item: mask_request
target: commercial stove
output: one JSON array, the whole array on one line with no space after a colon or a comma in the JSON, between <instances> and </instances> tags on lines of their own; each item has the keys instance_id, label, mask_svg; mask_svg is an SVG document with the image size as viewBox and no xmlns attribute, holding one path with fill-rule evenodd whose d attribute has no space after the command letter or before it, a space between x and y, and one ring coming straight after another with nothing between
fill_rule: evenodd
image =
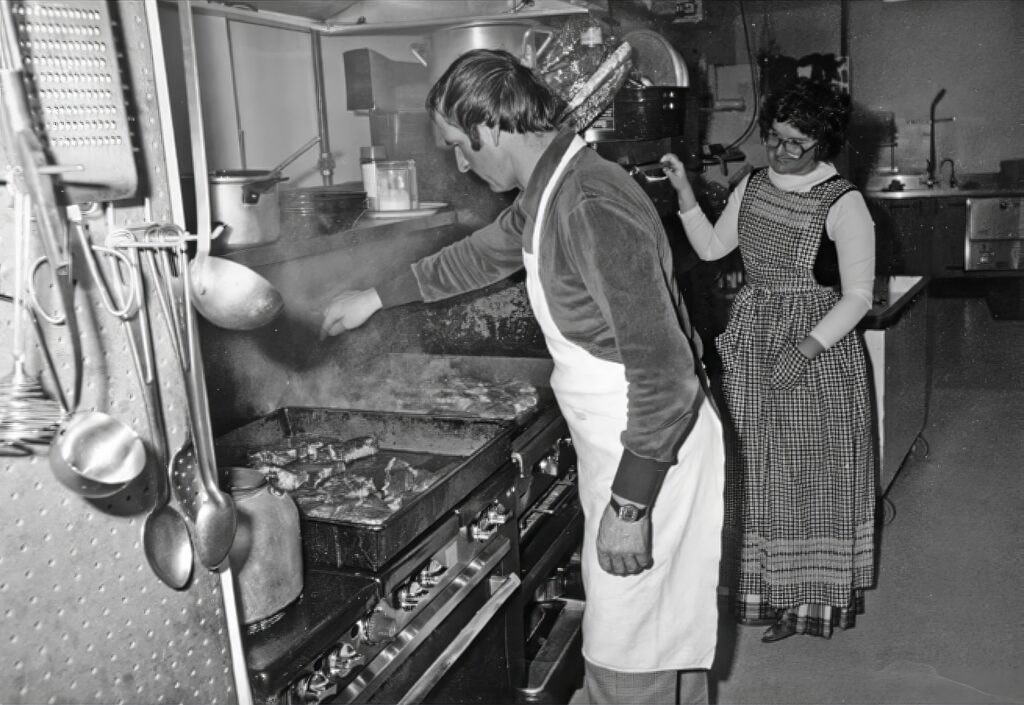
<instances>
[{"instance_id":1,"label":"commercial stove","mask_svg":"<svg viewBox=\"0 0 1024 705\"><path fill-rule=\"evenodd\" d=\"M509 702L547 699L555 688L563 698L578 678L581 662L570 653L553 663L549 644L559 616L570 615L574 625L561 650L578 647L578 620L582 595L571 596L582 529L571 440L549 389L538 384L535 404L507 418L473 416L469 411L285 407L221 436L216 445L220 465L244 464L251 449L306 436L354 437L372 435L378 439L381 454L400 456L438 476L435 482L385 518L368 522L310 516L304 509L301 523L305 585L299 598L275 615L247 627L246 653L253 693L258 703L385 702ZM445 359L443 369L467 376L517 375L546 383L551 361L512 361L493 359ZM366 407L387 405L357 390L343 403ZM401 360L402 370L437 368L438 358ZM391 359L389 380L402 379Z\"/></svg>"}]
</instances>

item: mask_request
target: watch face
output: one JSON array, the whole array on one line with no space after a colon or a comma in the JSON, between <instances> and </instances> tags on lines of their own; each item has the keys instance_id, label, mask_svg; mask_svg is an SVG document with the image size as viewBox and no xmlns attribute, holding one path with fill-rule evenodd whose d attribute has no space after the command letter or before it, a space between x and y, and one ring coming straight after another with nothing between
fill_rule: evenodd
<instances>
[{"instance_id":1,"label":"watch face","mask_svg":"<svg viewBox=\"0 0 1024 705\"><path fill-rule=\"evenodd\" d=\"M630 504L620 506L618 514L619 519L629 522L634 522L640 519L642 512L638 507Z\"/></svg>"}]
</instances>

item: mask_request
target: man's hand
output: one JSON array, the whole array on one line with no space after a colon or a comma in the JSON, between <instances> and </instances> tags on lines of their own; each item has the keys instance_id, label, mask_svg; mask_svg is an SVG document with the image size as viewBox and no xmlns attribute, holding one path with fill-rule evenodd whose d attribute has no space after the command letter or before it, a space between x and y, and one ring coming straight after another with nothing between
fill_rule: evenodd
<instances>
[{"instance_id":1,"label":"man's hand","mask_svg":"<svg viewBox=\"0 0 1024 705\"><path fill-rule=\"evenodd\" d=\"M343 291L334 297L324 310L324 315L321 327L321 338L336 335L346 330L350 330L361 326L369 317L382 308L382 303L375 289L351 291Z\"/></svg>"},{"instance_id":2,"label":"man's hand","mask_svg":"<svg viewBox=\"0 0 1024 705\"><path fill-rule=\"evenodd\" d=\"M596 543L600 568L613 575L635 575L652 566L650 511L638 521L628 522L620 520L609 505L603 513Z\"/></svg>"}]
</instances>

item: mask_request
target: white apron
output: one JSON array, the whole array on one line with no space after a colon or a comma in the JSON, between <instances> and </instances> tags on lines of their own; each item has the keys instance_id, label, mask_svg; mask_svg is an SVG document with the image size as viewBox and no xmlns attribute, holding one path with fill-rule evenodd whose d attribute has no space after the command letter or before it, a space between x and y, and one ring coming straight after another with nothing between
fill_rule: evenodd
<instances>
[{"instance_id":1,"label":"white apron","mask_svg":"<svg viewBox=\"0 0 1024 705\"><path fill-rule=\"evenodd\" d=\"M569 427L578 456L580 494L585 517L582 569L586 598L583 655L591 664L621 672L708 669L713 659L717 629L717 590L723 505L724 454L721 425L711 405L705 401L692 432L679 451L677 462L668 472L653 511L653 567L636 576L612 576L601 569L597 562L596 540L601 517L609 501L612 482L623 451L620 437L627 424L627 387L624 365L599 359L564 337L553 322L539 277L540 232L553 191L572 156L586 144L577 136L565 153L542 194L532 236L533 255L523 250L529 299L555 364L550 384Z\"/></svg>"}]
</instances>

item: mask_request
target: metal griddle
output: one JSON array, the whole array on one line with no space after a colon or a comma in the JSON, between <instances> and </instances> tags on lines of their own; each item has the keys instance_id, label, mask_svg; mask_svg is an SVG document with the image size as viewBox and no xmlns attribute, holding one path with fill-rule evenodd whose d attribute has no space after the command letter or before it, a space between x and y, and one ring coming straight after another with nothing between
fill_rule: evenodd
<instances>
[{"instance_id":1,"label":"metal griddle","mask_svg":"<svg viewBox=\"0 0 1024 705\"><path fill-rule=\"evenodd\" d=\"M308 435L346 439L370 435L377 436L381 454L394 454L440 475L434 483L383 519L372 522L302 517L302 539L306 566L343 567L378 570L448 512L493 473L509 463L512 437L517 427L515 421L486 420L374 411L303 407L284 407L222 436L215 442L219 466L246 465L250 449L286 442L289 437Z\"/></svg>"}]
</instances>

